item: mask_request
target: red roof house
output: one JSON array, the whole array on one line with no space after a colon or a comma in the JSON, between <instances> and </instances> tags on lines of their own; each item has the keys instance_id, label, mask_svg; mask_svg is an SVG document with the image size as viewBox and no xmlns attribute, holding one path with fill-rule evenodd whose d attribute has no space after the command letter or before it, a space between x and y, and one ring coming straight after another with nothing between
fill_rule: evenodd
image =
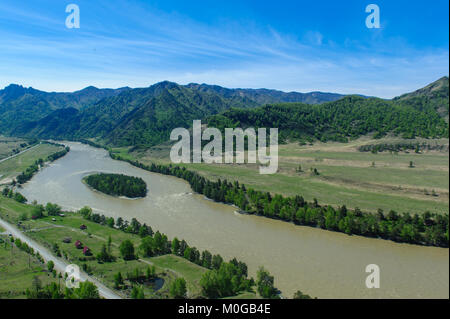
<instances>
[{"instance_id":1,"label":"red roof house","mask_svg":"<svg viewBox=\"0 0 450 319\"><path fill-rule=\"evenodd\" d=\"M90 250L87 246L84 246L83 250L83 254L87 256L93 255L92 254Z\"/></svg>"},{"instance_id":2,"label":"red roof house","mask_svg":"<svg viewBox=\"0 0 450 319\"><path fill-rule=\"evenodd\" d=\"M78 240L75 242L75 246L77 249L81 249L83 246L81 242L81 241Z\"/></svg>"}]
</instances>

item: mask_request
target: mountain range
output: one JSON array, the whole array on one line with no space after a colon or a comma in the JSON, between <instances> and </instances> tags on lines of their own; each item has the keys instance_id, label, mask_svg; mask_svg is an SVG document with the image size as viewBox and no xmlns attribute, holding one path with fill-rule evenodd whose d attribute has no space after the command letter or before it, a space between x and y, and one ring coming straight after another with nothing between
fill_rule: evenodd
<instances>
[{"instance_id":1,"label":"mountain range","mask_svg":"<svg viewBox=\"0 0 450 319\"><path fill-rule=\"evenodd\" d=\"M104 137L113 143L118 145L139 144L152 144L160 141L167 136L166 131L174 126L186 126L195 119L218 113L232 107L256 107L266 103L289 102L319 103L336 100L344 95L318 92L304 93L293 92L287 93L275 90L259 89L229 89L218 86L198 84L179 85L175 83L164 81L146 88L99 89L92 86L72 93L50 93L13 84L0 91L0 133L22 136L36 136L46 138L67 138L71 139L91 137ZM145 126L148 131L137 134L136 130Z\"/></svg>"},{"instance_id":2,"label":"mountain range","mask_svg":"<svg viewBox=\"0 0 450 319\"><path fill-rule=\"evenodd\" d=\"M98 138L108 144L119 146L138 145L151 146L167 140L172 129L176 127L189 127L194 119L207 119L210 124L225 125L259 126L263 124L284 129L283 136L297 138L301 136L312 138L341 140L373 130L381 134L394 130L407 136L448 136L448 126L445 121L448 117L448 77L444 77L422 89L390 100L319 92L301 93L262 89L230 89L214 85L196 84L181 85L166 81L144 88L99 89L91 86L79 91L68 93L45 92L12 84L0 91L0 134L28 137L63 139ZM415 121L408 120L411 115L415 117ZM381 111L383 115L383 120L378 116ZM381 125L372 125L377 120Z\"/></svg>"}]
</instances>

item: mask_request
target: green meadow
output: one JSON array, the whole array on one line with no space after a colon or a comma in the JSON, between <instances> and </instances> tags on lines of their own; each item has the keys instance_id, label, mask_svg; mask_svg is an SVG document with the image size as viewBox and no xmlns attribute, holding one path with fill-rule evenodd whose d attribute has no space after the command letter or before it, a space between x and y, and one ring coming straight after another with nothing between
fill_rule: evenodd
<instances>
[{"instance_id":1,"label":"green meadow","mask_svg":"<svg viewBox=\"0 0 450 319\"><path fill-rule=\"evenodd\" d=\"M15 157L9 159L0 163L0 184L4 180L8 180L14 178L22 172L40 158L45 160L49 155L63 149L60 147L48 144L40 144L35 147Z\"/></svg>"},{"instance_id":2,"label":"green meadow","mask_svg":"<svg viewBox=\"0 0 450 319\"><path fill-rule=\"evenodd\" d=\"M0 160L10 156L14 154L14 150L17 150L22 151L24 148L21 147L21 144L26 143L26 141L20 138L11 137L7 137L0 135Z\"/></svg>"},{"instance_id":3,"label":"green meadow","mask_svg":"<svg viewBox=\"0 0 450 319\"><path fill-rule=\"evenodd\" d=\"M32 282L34 277L38 277L40 282L44 285L56 280L35 257L33 257L13 245L11 245L6 235L0 235L0 299L13 299L24 298L26 297L25 293L26 289L32 289Z\"/></svg>"}]
</instances>

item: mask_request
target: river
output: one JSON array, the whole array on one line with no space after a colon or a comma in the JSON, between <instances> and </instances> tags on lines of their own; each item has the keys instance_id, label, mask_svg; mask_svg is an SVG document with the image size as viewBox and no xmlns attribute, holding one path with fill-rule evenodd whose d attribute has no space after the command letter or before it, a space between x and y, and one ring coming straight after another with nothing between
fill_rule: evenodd
<instances>
[{"instance_id":1,"label":"river","mask_svg":"<svg viewBox=\"0 0 450 319\"><path fill-rule=\"evenodd\" d=\"M39 172L21 191L29 201L36 200L40 203L55 202L67 209L78 209L86 205L107 216L120 217L130 220L134 217L171 237L176 236L201 250L207 249L214 254L220 253L226 260L234 257L247 263L250 275L255 276L258 266L264 266L275 278L275 284L289 299L298 288L303 292L319 298L449 298L449 249L395 243L390 241L346 235L314 228L300 226L256 216L238 214L233 207L207 200L201 195L194 194L186 182L177 178L148 172L132 166L127 163L110 159L106 151L78 143L67 143L72 149L66 156L54 162ZM92 190L82 183L81 178L93 172L121 173L144 178L150 192L146 198L132 200L112 197ZM364 271L367 264L377 264L380 269L380 288L368 289L364 283L369 274Z\"/></svg>"}]
</instances>

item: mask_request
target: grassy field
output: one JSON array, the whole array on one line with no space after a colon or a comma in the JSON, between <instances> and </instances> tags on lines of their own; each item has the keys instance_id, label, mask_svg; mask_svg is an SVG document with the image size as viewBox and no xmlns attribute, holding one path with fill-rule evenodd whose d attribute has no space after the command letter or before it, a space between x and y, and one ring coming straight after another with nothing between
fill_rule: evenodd
<instances>
[{"instance_id":1,"label":"grassy field","mask_svg":"<svg viewBox=\"0 0 450 319\"><path fill-rule=\"evenodd\" d=\"M40 158L45 159L49 155L63 149L60 147L48 144L40 144L26 152L17 156L0 163L0 184L7 183L12 179L18 175L28 167L33 164L36 160Z\"/></svg>"},{"instance_id":2,"label":"grassy field","mask_svg":"<svg viewBox=\"0 0 450 319\"><path fill-rule=\"evenodd\" d=\"M408 152L391 153L385 152L375 154L368 152L359 152L356 147L369 144L412 142L391 137L377 140L366 137L347 143L319 143L301 146L297 143L293 143L279 146L279 171L273 175L259 175L257 164L182 164L213 180L218 178L238 181L258 190L287 195L302 195L306 200L318 199L319 203L334 205L345 205L351 208L357 207L367 211L375 211L380 208L386 211L393 209L399 212L413 212L422 213L426 211L448 212L449 198L449 156L448 149L444 152L430 151L418 153ZM169 164L170 145L161 145L146 151L136 151L129 154L125 148L114 149L115 152L126 158L134 158L146 163L154 162ZM438 140L418 140L413 142L424 142L449 146L448 138ZM320 175L315 175L310 172L316 167ZM300 164L302 172L296 171ZM409 168L411 161L414 167Z\"/></svg>"},{"instance_id":3,"label":"grassy field","mask_svg":"<svg viewBox=\"0 0 450 319\"><path fill-rule=\"evenodd\" d=\"M25 148L20 145L28 142L20 138L10 137L5 137L1 135L0 136L0 160L5 158L14 154L14 150L19 151L21 151L25 149Z\"/></svg>"},{"instance_id":4,"label":"grassy field","mask_svg":"<svg viewBox=\"0 0 450 319\"><path fill-rule=\"evenodd\" d=\"M244 292L234 297L226 297L222 299L260 299L261 297L254 293L250 292Z\"/></svg>"},{"instance_id":5,"label":"grassy field","mask_svg":"<svg viewBox=\"0 0 450 319\"><path fill-rule=\"evenodd\" d=\"M199 296L201 294L201 290L199 282L202 275L209 270L193 263L187 262L186 259L180 257L175 255L164 255L147 259L159 269L168 273L173 273L178 274L183 277L186 281L188 290L191 297Z\"/></svg>"},{"instance_id":6,"label":"grassy field","mask_svg":"<svg viewBox=\"0 0 450 319\"><path fill-rule=\"evenodd\" d=\"M121 242L127 239L132 241L136 250L141 240L139 236L127 233L83 219L81 215L74 213L66 213L64 217L59 216L47 217L36 220L30 220L32 206L18 203L13 200L0 195L0 218L17 225L28 236L46 246L49 250L53 249L54 244L58 245L63 258L82 267L86 265L87 271L110 287L114 288L114 275L120 271L124 278L137 268L144 274L148 267L155 266L159 283L163 283L161 288L155 292L151 282L143 285L146 298L168 298L170 284L176 277L182 277L187 281L188 297L195 298L199 296L201 291L199 283L201 276L208 270L175 255L165 255L156 257L142 258L138 260L126 261L120 258L119 246ZM111 251L112 255L116 257L116 262L100 263L94 258L86 261L81 249L77 249L74 244L79 239L84 246L89 247L94 256L99 253L103 245L107 243L109 236L112 240ZM129 296L131 292L131 284L128 283L128 287L119 291L125 296ZM63 243L64 238L70 238L70 243ZM82 224L88 227L84 230L79 229ZM28 220L22 220L24 212Z\"/></svg>"},{"instance_id":7,"label":"grassy field","mask_svg":"<svg viewBox=\"0 0 450 319\"><path fill-rule=\"evenodd\" d=\"M5 241L0 244L0 299L9 299L26 298L25 291L32 288L32 281L35 276L39 277L40 282L44 285L56 280L45 270L43 265L35 258L14 246L9 243L6 236L0 234L0 238Z\"/></svg>"}]
</instances>

